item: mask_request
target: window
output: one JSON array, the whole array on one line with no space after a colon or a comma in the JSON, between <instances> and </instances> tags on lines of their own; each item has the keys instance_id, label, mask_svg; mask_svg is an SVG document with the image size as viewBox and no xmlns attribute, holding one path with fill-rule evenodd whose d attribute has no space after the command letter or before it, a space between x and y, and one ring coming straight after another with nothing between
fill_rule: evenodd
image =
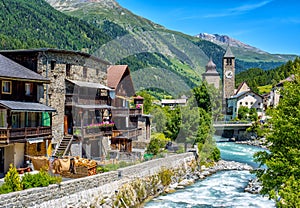
<instances>
[{"instance_id":1,"label":"window","mask_svg":"<svg viewBox=\"0 0 300 208\"><path fill-rule=\"evenodd\" d=\"M5 110L0 110L0 127L7 127L7 111Z\"/></svg>"},{"instance_id":2,"label":"window","mask_svg":"<svg viewBox=\"0 0 300 208\"><path fill-rule=\"evenodd\" d=\"M25 94L26 96L30 96L33 95L33 83L25 83Z\"/></svg>"},{"instance_id":3,"label":"window","mask_svg":"<svg viewBox=\"0 0 300 208\"><path fill-rule=\"evenodd\" d=\"M42 143L37 143L36 146L36 151L39 152L42 150L41 146L42 148Z\"/></svg>"},{"instance_id":4,"label":"window","mask_svg":"<svg viewBox=\"0 0 300 208\"><path fill-rule=\"evenodd\" d=\"M244 103L247 105L248 105L248 102Z\"/></svg>"},{"instance_id":5,"label":"window","mask_svg":"<svg viewBox=\"0 0 300 208\"><path fill-rule=\"evenodd\" d=\"M242 105L242 102L238 103L241 105Z\"/></svg>"},{"instance_id":6,"label":"window","mask_svg":"<svg viewBox=\"0 0 300 208\"><path fill-rule=\"evenodd\" d=\"M66 64L66 76L70 76L71 72L71 64Z\"/></svg>"},{"instance_id":7,"label":"window","mask_svg":"<svg viewBox=\"0 0 300 208\"><path fill-rule=\"evenodd\" d=\"M253 102L249 103L252 105L253 105Z\"/></svg>"},{"instance_id":8,"label":"window","mask_svg":"<svg viewBox=\"0 0 300 208\"><path fill-rule=\"evenodd\" d=\"M54 69L56 65L56 61L54 60L52 60L50 64L51 66L51 70L55 70Z\"/></svg>"},{"instance_id":9,"label":"window","mask_svg":"<svg viewBox=\"0 0 300 208\"><path fill-rule=\"evenodd\" d=\"M226 61L226 65L232 65L232 59L231 58L227 58Z\"/></svg>"},{"instance_id":10,"label":"window","mask_svg":"<svg viewBox=\"0 0 300 208\"><path fill-rule=\"evenodd\" d=\"M87 78L87 67L83 67L83 77L86 78Z\"/></svg>"},{"instance_id":11,"label":"window","mask_svg":"<svg viewBox=\"0 0 300 208\"><path fill-rule=\"evenodd\" d=\"M12 92L12 85L11 81L2 81L2 93L5 94L11 94Z\"/></svg>"}]
</instances>

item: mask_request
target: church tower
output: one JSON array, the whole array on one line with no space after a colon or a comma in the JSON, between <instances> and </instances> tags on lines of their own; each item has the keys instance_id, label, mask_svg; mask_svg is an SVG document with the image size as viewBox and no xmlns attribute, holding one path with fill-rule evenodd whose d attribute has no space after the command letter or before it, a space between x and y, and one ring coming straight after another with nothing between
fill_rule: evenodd
<instances>
[{"instance_id":1,"label":"church tower","mask_svg":"<svg viewBox=\"0 0 300 208\"><path fill-rule=\"evenodd\" d=\"M220 78L219 74L216 69L216 66L212 60L212 58L210 58L210 59L206 66L206 72L202 74L202 80L208 82L206 83L211 84L217 89L219 89L220 85Z\"/></svg>"},{"instance_id":2,"label":"church tower","mask_svg":"<svg viewBox=\"0 0 300 208\"><path fill-rule=\"evenodd\" d=\"M226 52L223 57L223 99L225 102L226 98L228 98L234 95L235 83L235 57L231 51L230 47L228 45Z\"/></svg>"}]
</instances>

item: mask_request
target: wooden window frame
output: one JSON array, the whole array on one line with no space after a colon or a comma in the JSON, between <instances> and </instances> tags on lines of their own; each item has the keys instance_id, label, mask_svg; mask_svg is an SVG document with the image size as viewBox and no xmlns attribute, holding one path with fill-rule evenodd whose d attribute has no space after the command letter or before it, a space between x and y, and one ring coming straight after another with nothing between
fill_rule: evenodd
<instances>
[{"instance_id":1,"label":"wooden window frame","mask_svg":"<svg viewBox=\"0 0 300 208\"><path fill-rule=\"evenodd\" d=\"M1 88L2 94L12 94L12 81L8 81L4 80L2 82L2 90ZM5 91L4 90L4 85L7 83L9 83L9 92Z\"/></svg>"},{"instance_id":2,"label":"wooden window frame","mask_svg":"<svg viewBox=\"0 0 300 208\"><path fill-rule=\"evenodd\" d=\"M25 94L27 96L32 96L33 94L33 83L27 83L29 82L25 83ZM26 86L29 86L29 94L28 94L26 89L27 87Z\"/></svg>"}]
</instances>

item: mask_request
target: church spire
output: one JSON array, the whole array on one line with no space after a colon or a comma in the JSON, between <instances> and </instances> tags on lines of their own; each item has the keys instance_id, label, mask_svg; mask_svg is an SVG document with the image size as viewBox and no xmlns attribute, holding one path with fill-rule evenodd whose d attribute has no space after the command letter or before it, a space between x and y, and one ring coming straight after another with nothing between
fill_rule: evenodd
<instances>
[{"instance_id":1,"label":"church spire","mask_svg":"<svg viewBox=\"0 0 300 208\"><path fill-rule=\"evenodd\" d=\"M226 51L224 55L224 58L235 58L235 57L232 52L230 48L229 43L226 50Z\"/></svg>"}]
</instances>

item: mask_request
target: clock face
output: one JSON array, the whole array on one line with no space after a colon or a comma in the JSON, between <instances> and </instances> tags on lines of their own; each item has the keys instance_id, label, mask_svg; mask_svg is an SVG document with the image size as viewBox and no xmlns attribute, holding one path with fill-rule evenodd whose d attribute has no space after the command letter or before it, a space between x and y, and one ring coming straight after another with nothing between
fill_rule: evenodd
<instances>
[{"instance_id":1,"label":"clock face","mask_svg":"<svg viewBox=\"0 0 300 208\"><path fill-rule=\"evenodd\" d=\"M232 78L233 76L233 72L231 71L227 71L226 70L225 75L227 78Z\"/></svg>"}]
</instances>

